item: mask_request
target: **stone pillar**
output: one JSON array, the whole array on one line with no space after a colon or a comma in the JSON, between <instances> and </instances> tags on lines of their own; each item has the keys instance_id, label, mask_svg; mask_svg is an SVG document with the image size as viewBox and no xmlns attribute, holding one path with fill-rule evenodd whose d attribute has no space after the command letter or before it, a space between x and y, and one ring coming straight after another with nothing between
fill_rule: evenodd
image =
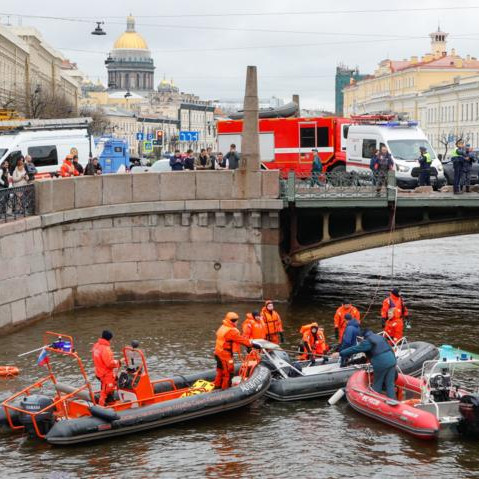
<instances>
[{"instance_id":1,"label":"stone pillar","mask_svg":"<svg viewBox=\"0 0 479 479\"><path fill-rule=\"evenodd\" d=\"M250 171L260 171L260 154L259 141L258 118L259 103L258 99L257 72L256 66L248 66L247 70L245 94L244 105L244 116L242 138L242 155L240 169Z\"/></svg>"},{"instance_id":2,"label":"stone pillar","mask_svg":"<svg viewBox=\"0 0 479 479\"><path fill-rule=\"evenodd\" d=\"M330 234L329 231L329 220L330 214L329 212L325 212L324 214L323 212L323 230L322 241L327 241L331 240Z\"/></svg>"}]
</instances>

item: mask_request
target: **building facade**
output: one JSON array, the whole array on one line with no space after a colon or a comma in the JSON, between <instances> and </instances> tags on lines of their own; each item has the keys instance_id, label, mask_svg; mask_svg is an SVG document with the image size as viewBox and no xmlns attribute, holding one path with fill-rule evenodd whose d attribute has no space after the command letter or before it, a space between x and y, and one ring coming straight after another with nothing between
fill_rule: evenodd
<instances>
[{"instance_id":1,"label":"building facade","mask_svg":"<svg viewBox=\"0 0 479 479\"><path fill-rule=\"evenodd\" d=\"M154 63L146 42L141 35L135 31L135 19L131 15L127 17L127 29L115 42L111 51L105 62L108 73L108 88L111 90L121 90L145 92L153 91L154 87Z\"/></svg>"},{"instance_id":2,"label":"building facade","mask_svg":"<svg viewBox=\"0 0 479 479\"><path fill-rule=\"evenodd\" d=\"M338 116L343 116L344 112L344 98L343 89L352 83L357 82L369 77L371 75L360 74L358 68L352 69L344 65L340 65L336 67L335 84L335 114Z\"/></svg>"},{"instance_id":3,"label":"building facade","mask_svg":"<svg viewBox=\"0 0 479 479\"><path fill-rule=\"evenodd\" d=\"M448 53L446 41L448 34L439 30L430 34L431 42L430 52L421 57L413 56L409 59L397 61L388 59L380 62L374 74L368 78L354 82L344 88L344 116L357 114L387 112L402 113L414 119L419 118L420 112L421 94L432 87L453 83L454 79L479 74L479 62L476 58L468 56L462 57L453 49Z\"/></svg>"},{"instance_id":4,"label":"building facade","mask_svg":"<svg viewBox=\"0 0 479 479\"><path fill-rule=\"evenodd\" d=\"M81 92L80 85L83 76L75 64L71 63L44 41L39 31L31 27L20 27L0 25L0 108L14 108L25 117L41 116L41 112L35 107L43 103L47 102L53 114L52 105L56 101L68 106L68 112L70 116L77 113Z\"/></svg>"}]
</instances>

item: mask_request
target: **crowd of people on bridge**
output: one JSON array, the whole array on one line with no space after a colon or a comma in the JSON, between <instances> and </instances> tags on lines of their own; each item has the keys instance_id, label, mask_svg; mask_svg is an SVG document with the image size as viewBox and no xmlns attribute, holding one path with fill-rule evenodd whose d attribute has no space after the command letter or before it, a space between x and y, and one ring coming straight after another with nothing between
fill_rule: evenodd
<instances>
[{"instance_id":1,"label":"crowd of people on bridge","mask_svg":"<svg viewBox=\"0 0 479 479\"><path fill-rule=\"evenodd\" d=\"M392 348L399 344L403 338L405 326L409 325L409 313L400 292L397 288L393 288L383 302L380 311L383 332L377 334L361 325L362 319L359 310L347 298L335 312L334 317L335 344L328 344L324 330L316 321L305 325L299 329L300 341L297 351L297 360L314 364L319 357L326 361L339 358L341 367L348 366L350 356L364 352L374 368L374 380L373 389L378 392L386 390L388 396L392 398L396 395L394 388L396 359ZM241 326L239 325L240 317L236 312L228 312L216 332L214 355L216 362L216 376L214 382L215 389L226 389L231 387L235 369L235 354L241 358L241 347L252 348L260 347L258 340L263 340L280 345L285 341L282 319L272 300L267 300L261 310L257 310L247 314ZM105 329L92 350L96 376L101 383L100 405L105 405L112 399L112 395L117 387L116 370L120 365L114 358L110 343L114 334Z\"/></svg>"},{"instance_id":2,"label":"crowd of people on bridge","mask_svg":"<svg viewBox=\"0 0 479 479\"><path fill-rule=\"evenodd\" d=\"M236 145L231 143L230 149L224 156L221 151L214 155L211 147L201 149L199 155L195 156L192 149L188 149L184 154L178 149L175 150L174 155L170 157L169 163L172 171L197 170L197 171L208 170L234 170L238 168L240 164L240 156L236 149Z\"/></svg>"}]
</instances>

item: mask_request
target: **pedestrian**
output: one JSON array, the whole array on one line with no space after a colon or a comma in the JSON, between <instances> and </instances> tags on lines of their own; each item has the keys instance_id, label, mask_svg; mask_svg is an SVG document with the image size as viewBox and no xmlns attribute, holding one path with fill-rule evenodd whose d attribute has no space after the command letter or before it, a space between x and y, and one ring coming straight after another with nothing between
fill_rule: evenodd
<instances>
[{"instance_id":1,"label":"pedestrian","mask_svg":"<svg viewBox=\"0 0 479 479\"><path fill-rule=\"evenodd\" d=\"M176 149L173 156L170 157L169 163L172 171L180 171L184 169L184 161L182 157L181 153L179 149Z\"/></svg>"},{"instance_id":2,"label":"pedestrian","mask_svg":"<svg viewBox=\"0 0 479 479\"><path fill-rule=\"evenodd\" d=\"M92 349L92 354L95 370L95 375L101 383L101 391L99 401L99 406L104 406L109 402L115 401L112 396L117 386L116 381L116 376L115 371L120 365L119 361L115 360L111 347L111 341L114 335L108 330L104 330L101 336L94 345Z\"/></svg>"},{"instance_id":3,"label":"pedestrian","mask_svg":"<svg viewBox=\"0 0 479 479\"><path fill-rule=\"evenodd\" d=\"M207 170L211 169L211 161L210 157L207 153L207 150L203 148L202 150L201 148L200 154L196 160L195 158L195 169L198 170Z\"/></svg>"},{"instance_id":4,"label":"pedestrian","mask_svg":"<svg viewBox=\"0 0 479 479\"><path fill-rule=\"evenodd\" d=\"M353 305L349 299L345 299L340 307L336 311L334 316L334 320L335 336L339 343L342 343L344 333L347 326L348 320L349 319L345 317L349 314L353 318L360 322L360 314L358 309Z\"/></svg>"},{"instance_id":5,"label":"pedestrian","mask_svg":"<svg viewBox=\"0 0 479 479\"><path fill-rule=\"evenodd\" d=\"M0 168L0 189L10 188L9 187L9 186L12 181L9 170L9 162L6 160L4 160Z\"/></svg>"},{"instance_id":6,"label":"pedestrian","mask_svg":"<svg viewBox=\"0 0 479 479\"><path fill-rule=\"evenodd\" d=\"M372 172L373 180L372 179L373 185L377 185L377 179L378 173L376 169L375 168L376 159L379 153L378 149L372 146L371 151L371 156L370 163L369 167Z\"/></svg>"},{"instance_id":7,"label":"pedestrian","mask_svg":"<svg viewBox=\"0 0 479 479\"><path fill-rule=\"evenodd\" d=\"M387 186L388 171L393 170L394 164L391 154L388 151L386 145L381 145L379 152L374 156L374 161L372 158L370 164L372 164L373 168L376 173L376 186L377 196L380 196L383 184L386 188Z\"/></svg>"},{"instance_id":8,"label":"pedestrian","mask_svg":"<svg viewBox=\"0 0 479 479\"><path fill-rule=\"evenodd\" d=\"M237 327L237 322L239 318L238 314L233 312L227 312L221 326L216 332L216 341L214 353L217 364L215 382L215 389L226 389L231 387L231 382L234 371L234 361L233 352L239 353L241 344L247 347L252 347L251 340L241 335Z\"/></svg>"},{"instance_id":9,"label":"pedestrian","mask_svg":"<svg viewBox=\"0 0 479 479\"><path fill-rule=\"evenodd\" d=\"M60 169L60 176L63 177L68 177L79 176L79 174L73 165L73 155L68 155L66 156Z\"/></svg>"},{"instance_id":10,"label":"pedestrian","mask_svg":"<svg viewBox=\"0 0 479 479\"><path fill-rule=\"evenodd\" d=\"M320 186L320 176L322 172L323 168L322 162L317 149L313 149L312 151L313 153L313 157L311 173L311 178L310 185L311 187L316 186L314 185Z\"/></svg>"},{"instance_id":11,"label":"pedestrian","mask_svg":"<svg viewBox=\"0 0 479 479\"><path fill-rule=\"evenodd\" d=\"M208 147L206 151L207 151L207 154L211 162L211 169L213 169L214 170L216 166L216 158L214 154L212 152L212 148L210 147Z\"/></svg>"},{"instance_id":12,"label":"pedestrian","mask_svg":"<svg viewBox=\"0 0 479 479\"><path fill-rule=\"evenodd\" d=\"M238 169L240 161L240 157L236 150L236 145L231 143L230 147L230 151L225 155L225 159L228 160L228 168L232 170Z\"/></svg>"},{"instance_id":13,"label":"pedestrian","mask_svg":"<svg viewBox=\"0 0 479 479\"><path fill-rule=\"evenodd\" d=\"M395 388L396 366L396 357L391 347L384 337L376 334L366 328L362 334L364 340L355 346L350 347L339 352L341 359L345 359L357 353L364 352L369 359L372 365L374 375L373 390L381 394L385 388L388 397L392 399L396 399Z\"/></svg>"},{"instance_id":14,"label":"pedestrian","mask_svg":"<svg viewBox=\"0 0 479 479\"><path fill-rule=\"evenodd\" d=\"M274 304L272 300L267 300L264 307L262 309L261 314L266 325L267 331L267 335L266 339L271 342L278 344L283 343L284 341L283 327L281 318L278 312L274 308Z\"/></svg>"},{"instance_id":15,"label":"pedestrian","mask_svg":"<svg viewBox=\"0 0 479 479\"><path fill-rule=\"evenodd\" d=\"M80 176L84 174L84 170L83 166L79 163L78 156L77 154L73 155L73 166Z\"/></svg>"},{"instance_id":16,"label":"pedestrian","mask_svg":"<svg viewBox=\"0 0 479 479\"><path fill-rule=\"evenodd\" d=\"M463 185L465 188L465 192L468 193L470 192L472 164L477 160L470 144L466 144L465 150L465 154L463 168Z\"/></svg>"},{"instance_id":17,"label":"pedestrian","mask_svg":"<svg viewBox=\"0 0 479 479\"><path fill-rule=\"evenodd\" d=\"M87 176L94 176L98 174L101 174L101 166L100 169L100 173L98 173L98 162L97 158L90 158L88 163L84 170L84 175Z\"/></svg>"},{"instance_id":18,"label":"pedestrian","mask_svg":"<svg viewBox=\"0 0 479 479\"><path fill-rule=\"evenodd\" d=\"M456 141L456 147L452 154L451 159L453 163L454 174L453 189L454 194L460 194L461 185L464 168L464 162L466 154L464 147L464 141L460 139Z\"/></svg>"},{"instance_id":19,"label":"pedestrian","mask_svg":"<svg viewBox=\"0 0 479 479\"><path fill-rule=\"evenodd\" d=\"M230 169L229 168L229 164L228 159L227 159L224 157L222 152L217 153L215 169L220 170Z\"/></svg>"},{"instance_id":20,"label":"pedestrian","mask_svg":"<svg viewBox=\"0 0 479 479\"><path fill-rule=\"evenodd\" d=\"M419 181L418 182L419 186L430 186L430 179L432 159L430 153L427 152L427 148L424 146L419 147L420 155L418 160L420 167Z\"/></svg>"},{"instance_id":21,"label":"pedestrian","mask_svg":"<svg viewBox=\"0 0 479 479\"><path fill-rule=\"evenodd\" d=\"M37 170L30 155L26 155L25 158L25 168L27 172L28 176L30 182L34 180L37 173Z\"/></svg>"},{"instance_id":22,"label":"pedestrian","mask_svg":"<svg viewBox=\"0 0 479 479\"><path fill-rule=\"evenodd\" d=\"M184 159L184 170L191 170L191 171L195 170L195 162L196 162L195 158L193 154L193 150L192 149L188 149L186 153L186 157Z\"/></svg>"},{"instance_id":23,"label":"pedestrian","mask_svg":"<svg viewBox=\"0 0 479 479\"><path fill-rule=\"evenodd\" d=\"M23 155L17 159L16 167L13 172L12 177L13 186L16 187L24 186L28 184L29 177L24 165L24 160Z\"/></svg>"}]
</instances>

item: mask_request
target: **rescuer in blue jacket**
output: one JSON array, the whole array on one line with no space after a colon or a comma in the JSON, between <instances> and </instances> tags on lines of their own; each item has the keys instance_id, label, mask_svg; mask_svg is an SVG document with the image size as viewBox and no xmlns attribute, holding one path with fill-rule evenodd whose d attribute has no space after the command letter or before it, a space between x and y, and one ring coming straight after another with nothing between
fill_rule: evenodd
<instances>
[{"instance_id":1,"label":"rescuer in blue jacket","mask_svg":"<svg viewBox=\"0 0 479 479\"><path fill-rule=\"evenodd\" d=\"M359 344L340 351L341 358L346 358L350 356L361 352L365 352L369 359L373 367L374 377L373 390L381 394L384 388L388 397L394 399L396 398L395 391L396 363L396 357L390 345L384 337L376 334L371 331L366 329L363 333L364 340Z\"/></svg>"},{"instance_id":2,"label":"rescuer in blue jacket","mask_svg":"<svg viewBox=\"0 0 479 479\"><path fill-rule=\"evenodd\" d=\"M343 335L341 344L339 346L339 352L353 346L355 346L357 342L357 338L361 333L359 321L351 316L351 314L346 314L345 318L347 322L346 328ZM347 357L341 357L341 361L340 366L343 367L346 365Z\"/></svg>"},{"instance_id":3,"label":"rescuer in blue jacket","mask_svg":"<svg viewBox=\"0 0 479 479\"><path fill-rule=\"evenodd\" d=\"M453 187L454 194L460 194L461 183L464 170L464 164L466 153L464 147L464 143L461 139L456 142L456 147L452 154L451 159L453 163L454 172L454 176Z\"/></svg>"}]
</instances>

